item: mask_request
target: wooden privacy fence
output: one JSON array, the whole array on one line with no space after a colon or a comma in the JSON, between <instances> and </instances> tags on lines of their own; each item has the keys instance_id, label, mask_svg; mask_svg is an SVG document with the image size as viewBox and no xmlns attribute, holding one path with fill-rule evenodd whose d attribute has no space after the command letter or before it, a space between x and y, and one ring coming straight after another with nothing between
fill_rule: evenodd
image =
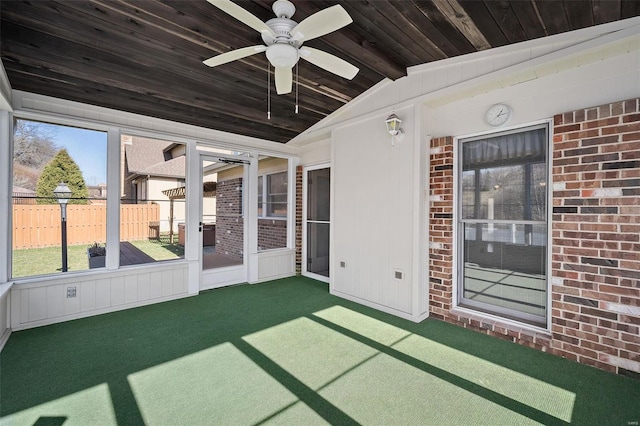
<instances>
[{"instance_id":1,"label":"wooden privacy fence","mask_svg":"<svg viewBox=\"0 0 640 426\"><path fill-rule=\"evenodd\" d=\"M49 205L13 205L13 249L22 249L61 246L61 213L59 204ZM88 205L67 205L67 239L68 245L91 244L95 242L105 243L106 235L106 205L102 204ZM150 224L159 222L159 206L155 204L127 204L120 207L120 241L129 241L146 239L150 237Z\"/></svg>"}]
</instances>

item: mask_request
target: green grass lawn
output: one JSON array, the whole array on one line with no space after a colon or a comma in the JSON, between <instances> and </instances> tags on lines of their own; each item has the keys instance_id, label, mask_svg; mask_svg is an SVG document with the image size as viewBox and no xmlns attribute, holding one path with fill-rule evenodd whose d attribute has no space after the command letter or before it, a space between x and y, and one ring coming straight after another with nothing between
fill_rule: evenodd
<instances>
[{"instance_id":1,"label":"green grass lawn","mask_svg":"<svg viewBox=\"0 0 640 426\"><path fill-rule=\"evenodd\" d=\"M62 265L62 255L60 247L47 247L45 248L25 249L13 251L12 268L12 277L17 278L41 275L60 273ZM176 243L171 245L168 241L160 240L138 240L130 243L156 260L167 260L179 258L184 255L184 248ZM80 271L89 269L88 260L86 251L89 245L82 245L68 246L68 272Z\"/></svg>"},{"instance_id":2,"label":"green grass lawn","mask_svg":"<svg viewBox=\"0 0 640 426\"><path fill-rule=\"evenodd\" d=\"M177 244L178 243L171 244L167 241L159 240L138 240L136 241L130 241L131 244L153 258L157 261L162 260L169 260L178 258L184 255L184 247Z\"/></svg>"},{"instance_id":3,"label":"green grass lawn","mask_svg":"<svg viewBox=\"0 0 640 426\"><path fill-rule=\"evenodd\" d=\"M60 247L48 247L44 248L15 250L12 255L12 277L15 278L58 273L61 272L62 262L62 255ZM89 269L87 254L86 252L88 245L68 246L68 271L79 271Z\"/></svg>"}]
</instances>

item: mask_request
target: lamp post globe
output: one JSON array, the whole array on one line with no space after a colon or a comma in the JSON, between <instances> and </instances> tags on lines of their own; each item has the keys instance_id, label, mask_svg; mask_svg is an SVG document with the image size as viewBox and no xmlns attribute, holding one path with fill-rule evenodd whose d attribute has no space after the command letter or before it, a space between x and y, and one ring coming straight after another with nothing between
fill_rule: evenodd
<instances>
[{"instance_id":1,"label":"lamp post globe","mask_svg":"<svg viewBox=\"0 0 640 426\"><path fill-rule=\"evenodd\" d=\"M62 259L62 272L67 272L68 268L67 255L67 230L66 223L67 225L66 209L69 199L72 195L72 192L68 186L62 181L55 189L53 192L61 208L61 237Z\"/></svg>"}]
</instances>

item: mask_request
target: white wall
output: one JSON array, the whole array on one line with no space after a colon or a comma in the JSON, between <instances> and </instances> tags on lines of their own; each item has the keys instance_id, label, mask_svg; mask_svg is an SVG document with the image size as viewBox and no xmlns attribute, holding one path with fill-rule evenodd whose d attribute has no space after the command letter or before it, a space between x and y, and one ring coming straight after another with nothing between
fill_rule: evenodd
<instances>
[{"instance_id":1,"label":"white wall","mask_svg":"<svg viewBox=\"0 0 640 426\"><path fill-rule=\"evenodd\" d=\"M484 120L485 111L494 103L506 103L512 108L513 114L507 126L519 126L537 120L552 118L555 114L632 98L640 94L640 81L638 75L640 68L640 50L626 53L540 78L498 89L491 92L429 108L426 117L430 131L434 137L454 135L462 135L491 130Z\"/></svg>"},{"instance_id":2,"label":"white wall","mask_svg":"<svg viewBox=\"0 0 640 426\"><path fill-rule=\"evenodd\" d=\"M331 159L331 137L318 141L318 142L306 144L301 147L299 155L301 164L305 166L310 166L330 163Z\"/></svg>"},{"instance_id":3,"label":"white wall","mask_svg":"<svg viewBox=\"0 0 640 426\"><path fill-rule=\"evenodd\" d=\"M11 290L11 328L15 330L54 323L143 305L187 296L187 263L165 262L149 267L129 267L107 275L98 273L60 276L31 283L14 285ZM67 298L68 288L76 288L76 297Z\"/></svg>"},{"instance_id":4,"label":"white wall","mask_svg":"<svg viewBox=\"0 0 640 426\"><path fill-rule=\"evenodd\" d=\"M418 319L421 312L416 312L413 303L414 297L420 297L418 290L420 277L414 276L414 239L420 237L414 233L414 204L420 197L420 189L414 176L423 174L419 164L413 161L416 148L419 144L414 131L414 108L406 107L395 111L403 120L402 127L405 132L401 141L392 146L392 138L386 131L384 121L391 112L386 110L381 115L369 118L347 126L337 128L333 130L332 219L331 246L332 252L330 285L332 293L373 306L407 318ZM396 271L402 274L402 279L395 278Z\"/></svg>"}]
</instances>

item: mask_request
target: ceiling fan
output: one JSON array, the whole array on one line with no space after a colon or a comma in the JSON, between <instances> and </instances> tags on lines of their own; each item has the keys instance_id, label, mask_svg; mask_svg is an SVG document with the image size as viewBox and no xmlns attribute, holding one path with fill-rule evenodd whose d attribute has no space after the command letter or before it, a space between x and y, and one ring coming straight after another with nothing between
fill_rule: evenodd
<instances>
[{"instance_id":1,"label":"ceiling fan","mask_svg":"<svg viewBox=\"0 0 640 426\"><path fill-rule=\"evenodd\" d=\"M266 51L266 56L271 65L275 68L275 77L276 93L281 94L291 93L292 89L292 67L302 58L315 65L337 75L350 80L354 78L360 69L329 53L309 47L301 47L304 42L327 34L337 30L351 23L352 19L343 7L338 4L320 11L308 17L299 23L295 22L291 18L295 12L295 7L289 0L276 0L271 7L277 17L264 22L251 13L229 0L206 0L210 3L250 27L261 33L264 44L242 48L218 55L203 61L204 64L213 67Z\"/></svg>"}]
</instances>

